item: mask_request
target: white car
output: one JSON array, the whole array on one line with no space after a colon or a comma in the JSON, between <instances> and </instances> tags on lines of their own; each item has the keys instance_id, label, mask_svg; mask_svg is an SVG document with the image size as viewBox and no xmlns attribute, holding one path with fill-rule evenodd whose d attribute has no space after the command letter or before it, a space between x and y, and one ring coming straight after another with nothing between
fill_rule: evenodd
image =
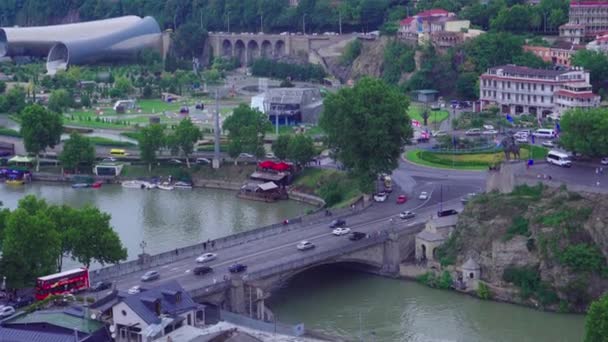
<instances>
[{"instance_id":1,"label":"white car","mask_svg":"<svg viewBox=\"0 0 608 342\"><path fill-rule=\"evenodd\" d=\"M270 153L266 153L265 157L269 159L275 159L276 157L274 153L268 152Z\"/></svg>"},{"instance_id":2,"label":"white car","mask_svg":"<svg viewBox=\"0 0 608 342\"><path fill-rule=\"evenodd\" d=\"M203 263L211 261L216 259L217 258L217 254L213 253L206 253L196 258L196 262L199 263Z\"/></svg>"},{"instance_id":3,"label":"white car","mask_svg":"<svg viewBox=\"0 0 608 342\"><path fill-rule=\"evenodd\" d=\"M385 202L387 198L387 194L385 192L381 192L375 195L374 196L374 201L379 202Z\"/></svg>"},{"instance_id":4,"label":"white car","mask_svg":"<svg viewBox=\"0 0 608 342\"><path fill-rule=\"evenodd\" d=\"M251 154L247 153L240 153L238 157L239 158L255 158L255 156Z\"/></svg>"},{"instance_id":5,"label":"white car","mask_svg":"<svg viewBox=\"0 0 608 342\"><path fill-rule=\"evenodd\" d=\"M399 214L399 217L404 220L413 218L415 217L415 213L411 211L404 211Z\"/></svg>"},{"instance_id":6,"label":"white car","mask_svg":"<svg viewBox=\"0 0 608 342\"><path fill-rule=\"evenodd\" d=\"M545 147L551 148L555 147L555 144L551 141L543 141L541 145Z\"/></svg>"},{"instance_id":7,"label":"white car","mask_svg":"<svg viewBox=\"0 0 608 342\"><path fill-rule=\"evenodd\" d=\"M604 157L600 159L602 160L600 161L602 165L608 165L608 157Z\"/></svg>"},{"instance_id":8,"label":"white car","mask_svg":"<svg viewBox=\"0 0 608 342\"><path fill-rule=\"evenodd\" d=\"M528 139L527 137L519 136L520 137L515 137L515 141L518 143L528 143Z\"/></svg>"},{"instance_id":9,"label":"white car","mask_svg":"<svg viewBox=\"0 0 608 342\"><path fill-rule=\"evenodd\" d=\"M421 200L427 200L429 196L427 192L424 191L420 193L419 198Z\"/></svg>"},{"instance_id":10,"label":"white car","mask_svg":"<svg viewBox=\"0 0 608 342\"><path fill-rule=\"evenodd\" d=\"M491 125L483 125L483 128L487 130L494 130L494 127Z\"/></svg>"},{"instance_id":11,"label":"white car","mask_svg":"<svg viewBox=\"0 0 608 342\"><path fill-rule=\"evenodd\" d=\"M0 309L0 318L4 318L12 315L15 313L15 309L11 306L1 306Z\"/></svg>"},{"instance_id":12,"label":"white car","mask_svg":"<svg viewBox=\"0 0 608 342\"><path fill-rule=\"evenodd\" d=\"M517 134L519 135L519 134L523 135L525 134L527 136L531 135L531 131L529 130L521 130L516 133Z\"/></svg>"},{"instance_id":13,"label":"white car","mask_svg":"<svg viewBox=\"0 0 608 342\"><path fill-rule=\"evenodd\" d=\"M433 131L431 135L435 137L445 136L448 134L444 131L438 130L440 131Z\"/></svg>"},{"instance_id":14,"label":"white car","mask_svg":"<svg viewBox=\"0 0 608 342\"><path fill-rule=\"evenodd\" d=\"M333 230L332 234L336 236L346 235L350 233L351 231L351 229L349 228L337 228Z\"/></svg>"},{"instance_id":15,"label":"white car","mask_svg":"<svg viewBox=\"0 0 608 342\"><path fill-rule=\"evenodd\" d=\"M491 129L490 130L486 130L481 134L486 135L497 135L499 131Z\"/></svg>"},{"instance_id":16,"label":"white car","mask_svg":"<svg viewBox=\"0 0 608 342\"><path fill-rule=\"evenodd\" d=\"M465 135L469 136L473 136L480 135L482 133L480 129L477 128L473 128L468 130L465 132Z\"/></svg>"},{"instance_id":17,"label":"white car","mask_svg":"<svg viewBox=\"0 0 608 342\"><path fill-rule=\"evenodd\" d=\"M128 294L136 294L140 292L141 292L141 287L138 285L136 285L132 287L128 290Z\"/></svg>"},{"instance_id":18,"label":"white car","mask_svg":"<svg viewBox=\"0 0 608 342\"><path fill-rule=\"evenodd\" d=\"M302 251L315 248L315 246L312 242L304 240L297 244L297 249L301 251Z\"/></svg>"}]
</instances>

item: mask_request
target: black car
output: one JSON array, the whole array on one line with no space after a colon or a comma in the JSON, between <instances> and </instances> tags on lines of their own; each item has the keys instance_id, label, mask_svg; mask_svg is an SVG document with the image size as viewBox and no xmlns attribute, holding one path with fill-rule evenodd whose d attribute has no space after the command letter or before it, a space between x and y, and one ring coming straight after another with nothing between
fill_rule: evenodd
<instances>
[{"instance_id":1,"label":"black car","mask_svg":"<svg viewBox=\"0 0 608 342\"><path fill-rule=\"evenodd\" d=\"M448 209L446 210L442 210L437 212L438 217L441 217L453 215L457 215L459 213L454 209Z\"/></svg>"},{"instance_id":2,"label":"black car","mask_svg":"<svg viewBox=\"0 0 608 342\"><path fill-rule=\"evenodd\" d=\"M17 300L9 302L8 305L11 306L16 309L31 305L34 301L34 298L30 296L26 296L28 297L21 297L17 298Z\"/></svg>"},{"instance_id":3,"label":"black car","mask_svg":"<svg viewBox=\"0 0 608 342\"><path fill-rule=\"evenodd\" d=\"M229 272L232 273L238 273L243 272L247 270L247 266L243 264L237 263L233 264L229 267Z\"/></svg>"},{"instance_id":4,"label":"black car","mask_svg":"<svg viewBox=\"0 0 608 342\"><path fill-rule=\"evenodd\" d=\"M331 222L329 227L333 229L333 228L344 227L346 225L346 221L342 219L336 219Z\"/></svg>"},{"instance_id":5,"label":"black car","mask_svg":"<svg viewBox=\"0 0 608 342\"><path fill-rule=\"evenodd\" d=\"M104 290L108 289L113 285L109 282L102 281L98 282L97 282L91 286L91 290L95 292L101 291Z\"/></svg>"},{"instance_id":6,"label":"black car","mask_svg":"<svg viewBox=\"0 0 608 342\"><path fill-rule=\"evenodd\" d=\"M198 266L194 268L193 273L196 275L203 275L212 272L213 270L211 267L207 266Z\"/></svg>"},{"instance_id":7,"label":"black car","mask_svg":"<svg viewBox=\"0 0 608 342\"><path fill-rule=\"evenodd\" d=\"M199 110L203 110L204 108L204 104L202 103L197 103L195 107L195 108Z\"/></svg>"},{"instance_id":8,"label":"black car","mask_svg":"<svg viewBox=\"0 0 608 342\"><path fill-rule=\"evenodd\" d=\"M349 235L349 239L353 241L361 240L367 236L367 234L360 232L353 232Z\"/></svg>"}]
</instances>

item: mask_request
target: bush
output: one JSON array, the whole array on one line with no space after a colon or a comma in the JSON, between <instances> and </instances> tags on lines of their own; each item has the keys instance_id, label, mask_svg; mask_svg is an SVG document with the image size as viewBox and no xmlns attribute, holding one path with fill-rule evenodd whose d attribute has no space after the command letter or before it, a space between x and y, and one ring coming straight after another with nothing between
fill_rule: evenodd
<instances>
[{"instance_id":1,"label":"bush","mask_svg":"<svg viewBox=\"0 0 608 342\"><path fill-rule=\"evenodd\" d=\"M278 62L266 59L259 59L254 61L251 67L251 71L254 76L263 77L268 77L282 79L290 78L296 81L321 81L326 75L324 70L320 65L306 64L301 65Z\"/></svg>"},{"instance_id":2,"label":"bush","mask_svg":"<svg viewBox=\"0 0 608 342\"><path fill-rule=\"evenodd\" d=\"M528 267L509 267L504 270L502 279L517 286L520 288L520 294L523 298L527 298L536 292L540 284L540 279L538 271L536 268Z\"/></svg>"},{"instance_id":3,"label":"bush","mask_svg":"<svg viewBox=\"0 0 608 342\"><path fill-rule=\"evenodd\" d=\"M323 185L320 189L320 194L325 202L327 207L331 207L343 200L342 190L338 182L330 182Z\"/></svg>"},{"instance_id":4,"label":"bush","mask_svg":"<svg viewBox=\"0 0 608 342\"><path fill-rule=\"evenodd\" d=\"M362 47L362 43L359 39L355 39L347 44L343 53L340 59L340 63L343 65L348 65L352 64L355 59L360 55Z\"/></svg>"},{"instance_id":5,"label":"bush","mask_svg":"<svg viewBox=\"0 0 608 342\"><path fill-rule=\"evenodd\" d=\"M590 272L594 271L598 272L602 270L605 264L605 258L597 246L588 244L577 244L568 246L562 251L558 253L557 257L561 263L572 268L575 272Z\"/></svg>"},{"instance_id":6,"label":"bush","mask_svg":"<svg viewBox=\"0 0 608 342\"><path fill-rule=\"evenodd\" d=\"M545 186L541 183L539 183L535 186L530 186L525 184L523 185L516 186L512 192L511 195L518 197L527 197L533 200L540 200Z\"/></svg>"},{"instance_id":7,"label":"bush","mask_svg":"<svg viewBox=\"0 0 608 342\"><path fill-rule=\"evenodd\" d=\"M492 298L492 294L490 288L483 282L479 282L479 286L477 290L477 296L481 299L488 300Z\"/></svg>"},{"instance_id":8,"label":"bush","mask_svg":"<svg viewBox=\"0 0 608 342\"><path fill-rule=\"evenodd\" d=\"M528 220L520 216L518 216L513 219L512 223L507 230L506 234L503 238L503 241L507 241L513 238L515 235L530 236Z\"/></svg>"},{"instance_id":9,"label":"bush","mask_svg":"<svg viewBox=\"0 0 608 342\"><path fill-rule=\"evenodd\" d=\"M453 281L451 274L447 271L443 271L437 283L437 288L442 289L449 289L452 287Z\"/></svg>"}]
</instances>

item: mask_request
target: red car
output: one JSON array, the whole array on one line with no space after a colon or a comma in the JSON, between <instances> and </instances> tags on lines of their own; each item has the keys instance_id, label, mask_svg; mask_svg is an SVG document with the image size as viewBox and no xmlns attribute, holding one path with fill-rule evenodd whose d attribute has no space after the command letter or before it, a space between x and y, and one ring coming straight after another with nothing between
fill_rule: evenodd
<instances>
[{"instance_id":1,"label":"red car","mask_svg":"<svg viewBox=\"0 0 608 342\"><path fill-rule=\"evenodd\" d=\"M404 195L399 195L396 201L397 204L403 204L407 201L407 197Z\"/></svg>"}]
</instances>

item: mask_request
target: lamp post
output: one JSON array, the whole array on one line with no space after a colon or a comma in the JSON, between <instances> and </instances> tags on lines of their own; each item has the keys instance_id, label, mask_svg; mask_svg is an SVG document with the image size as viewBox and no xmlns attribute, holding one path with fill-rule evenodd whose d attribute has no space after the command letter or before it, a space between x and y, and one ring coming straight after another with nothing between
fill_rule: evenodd
<instances>
[{"instance_id":1,"label":"lamp post","mask_svg":"<svg viewBox=\"0 0 608 342\"><path fill-rule=\"evenodd\" d=\"M303 15L302 24L303 30L303 34L306 35L305 20L305 19L307 15L307 13L304 13Z\"/></svg>"},{"instance_id":2,"label":"lamp post","mask_svg":"<svg viewBox=\"0 0 608 342\"><path fill-rule=\"evenodd\" d=\"M147 247L147 243L143 240L142 240L139 245L139 246L142 250L142 255L145 254L145 248Z\"/></svg>"},{"instance_id":3,"label":"lamp post","mask_svg":"<svg viewBox=\"0 0 608 342\"><path fill-rule=\"evenodd\" d=\"M227 29L229 35L230 33L230 12L227 12Z\"/></svg>"}]
</instances>

